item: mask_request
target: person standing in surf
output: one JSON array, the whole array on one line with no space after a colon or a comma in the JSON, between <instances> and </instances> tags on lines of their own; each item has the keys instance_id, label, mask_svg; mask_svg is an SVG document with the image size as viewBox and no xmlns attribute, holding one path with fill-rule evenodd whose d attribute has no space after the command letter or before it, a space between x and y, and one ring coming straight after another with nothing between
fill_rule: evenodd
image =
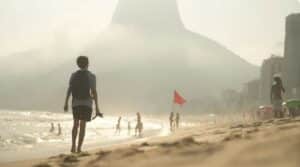
<instances>
[{"instance_id":1,"label":"person standing in surf","mask_svg":"<svg viewBox=\"0 0 300 167\"><path fill-rule=\"evenodd\" d=\"M53 132L55 129L54 124L55 123L51 122L51 127L49 131L49 132Z\"/></svg>"},{"instance_id":2,"label":"person standing in surf","mask_svg":"<svg viewBox=\"0 0 300 167\"><path fill-rule=\"evenodd\" d=\"M141 119L141 115L138 111L136 115L137 117L137 123L135 129L135 136L143 137L142 136L143 126L142 117Z\"/></svg>"},{"instance_id":3,"label":"person standing in surf","mask_svg":"<svg viewBox=\"0 0 300 167\"><path fill-rule=\"evenodd\" d=\"M72 94L72 107L73 117L72 140L71 153L77 152L81 152L81 148L84 141L86 126L87 122L91 121L93 101L93 99L95 103L96 115L102 116L99 109L98 100L98 94L96 88L96 76L88 70L89 62L88 57L84 56L79 56L77 59L77 64L80 69L72 74L69 83L69 87L67 91L64 108L65 112L69 111L68 110L68 104L69 98ZM77 148L76 143L77 135L79 138ZM79 137L78 134L78 128L79 130Z\"/></svg>"},{"instance_id":4,"label":"person standing in surf","mask_svg":"<svg viewBox=\"0 0 300 167\"><path fill-rule=\"evenodd\" d=\"M283 93L285 93L285 90L283 86L282 81L280 77L276 76L275 78L274 76L274 83L271 88L271 102L273 106L274 117L276 118L280 118L283 117L282 105L283 101Z\"/></svg>"},{"instance_id":5,"label":"person standing in surf","mask_svg":"<svg viewBox=\"0 0 300 167\"><path fill-rule=\"evenodd\" d=\"M174 112L171 112L169 117L170 131L172 132L174 129Z\"/></svg>"},{"instance_id":6,"label":"person standing in surf","mask_svg":"<svg viewBox=\"0 0 300 167\"><path fill-rule=\"evenodd\" d=\"M132 122L128 121L128 136L132 135L131 134L131 123Z\"/></svg>"},{"instance_id":7,"label":"person standing in surf","mask_svg":"<svg viewBox=\"0 0 300 167\"><path fill-rule=\"evenodd\" d=\"M60 123L58 123L58 131L57 135L60 136L62 133L62 131Z\"/></svg>"},{"instance_id":8,"label":"person standing in surf","mask_svg":"<svg viewBox=\"0 0 300 167\"><path fill-rule=\"evenodd\" d=\"M176 129L179 129L180 118L180 114L178 113L176 113L175 121L176 125Z\"/></svg>"},{"instance_id":9,"label":"person standing in surf","mask_svg":"<svg viewBox=\"0 0 300 167\"><path fill-rule=\"evenodd\" d=\"M118 119L116 126L116 130L115 134L119 134L120 136L121 130L121 119L122 119L121 115Z\"/></svg>"}]
</instances>

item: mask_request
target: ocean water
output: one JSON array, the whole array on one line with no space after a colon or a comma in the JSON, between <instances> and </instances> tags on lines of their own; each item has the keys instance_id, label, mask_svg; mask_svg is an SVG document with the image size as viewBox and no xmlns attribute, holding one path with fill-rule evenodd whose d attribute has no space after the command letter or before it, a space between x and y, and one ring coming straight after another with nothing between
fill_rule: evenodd
<instances>
[{"instance_id":1,"label":"ocean water","mask_svg":"<svg viewBox=\"0 0 300 167\"><path fill-rule=\"evenodd\" d=\"M73 121L71 112L67 113L42 112L36 111L18 111L0 110L0 162L5 162L9 161L22 160L34 158L39 158L54 155L61 153L68 153L71 145L71 132ZM117 117L109 116L105 116L105 118L98 118L87 124L87 127L85 141L83 149L89 149L98 148L109 145L116 144L132 140L139 140L143 139L134 136L134 128L136 123L134 115L131 117L123 117L121 124L121 134L115 134L115 126L117 121ZM166 124L160 120L152 119L143 119L144 125L144 133L143 138L161 135L165 135L167 132ZM131 134L128 134L127 125L129 120L131 123ZM54 132L50 132L51 122L56 126ZM61 135L58 135L58 123L60 123L62 130Z\"/></svg>"}]
</instances>

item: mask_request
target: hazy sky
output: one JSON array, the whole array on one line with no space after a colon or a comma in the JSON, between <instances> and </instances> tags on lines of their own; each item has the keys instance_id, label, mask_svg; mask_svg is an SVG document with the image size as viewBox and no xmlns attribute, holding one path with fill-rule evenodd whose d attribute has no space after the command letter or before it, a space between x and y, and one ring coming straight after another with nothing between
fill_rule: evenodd
<instances>
[{"instance_id":1,"label":"hazy sky","mask_svg":"<svg viewBox=\"0 0 300 167\"><path fill-rule=\"evenodd\" d=\"M300 12L300 3L296 0L178 0L181 17L186 27L191 30L207 36L221 43L242 57L254 64L261 64L263 59L269 57L271 53L281 53L283 45L284 35L285 18L289 13L296 12ZM112 15L118 0L0 0L0 56L10 55L14 53L31 49L47 47L52 44L55 39L60 38L62 34L69 41L71 46L79 48L83 47L109 24Z\"/></svg>"}]
</instances>

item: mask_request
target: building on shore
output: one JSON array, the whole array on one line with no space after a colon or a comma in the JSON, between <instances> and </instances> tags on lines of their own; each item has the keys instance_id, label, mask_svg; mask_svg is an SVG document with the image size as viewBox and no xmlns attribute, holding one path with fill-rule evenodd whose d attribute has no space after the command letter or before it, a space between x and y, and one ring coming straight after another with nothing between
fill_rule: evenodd
<instances>
[{"instance_id":1,"label":"building on shore","mask_svg":"<svg viewBox=\"0 0 300 167\"><path fill-rule=\"evenodd\" d=\"M248 82L244 84L243 92L244 98L247 102L251 104L255 104L255 105L259 102L258 99L259 101L260 80L256 79L258 80L253 80Z\"/></svg>"},{"instance_id":2,"label":"building on shore","mask_svg":"<svg viewBox=\"0 0 300 167\"><path fill-rule=\"evenodd\" d=\"M273 78L274 76L278 76L282 77L283 66L284 58L276 55L272 55L271 57L265 60L264 61L261 68L260 80L259 89L259 99L262 104L269 104L270 102L270 93L271 87L273 83Z\"/></svg>"},{"instance_id":3,"label":"building on shore","mask_svg":"<svg viewBox=\"0 0 300 167\"><path fill-rule=\"evenodd\" d=\"M254 80L252 80L248 82L244 83L243 87L239 94L240 94L239 97L238 103L240 103L236 106L238 107L240 111L252 111L256 109L260 104L259 97L260 80L258 79Z\"/></svg>"},{"instance_id":4,"label":"building on shore","mask_svg":"<svg viewBox=\"0 0 300 167\"><path fill-rule=\"evenodd\" d=\"M285 85L286 91L286 97L289 98L300 98L300 13L296 14L293 14L289 15L286 19L286 31L285 40L284 59L284 63L283 80Z\"/></svg>"}]
</instances>

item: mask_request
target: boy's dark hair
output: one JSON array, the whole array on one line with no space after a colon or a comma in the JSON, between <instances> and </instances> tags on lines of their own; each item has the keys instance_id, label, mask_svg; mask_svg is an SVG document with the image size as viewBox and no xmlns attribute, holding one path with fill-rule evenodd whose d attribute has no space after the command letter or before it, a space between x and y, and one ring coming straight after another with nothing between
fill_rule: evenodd
<instances>
[{"instance_id":1,"label":"boy's dark hair","mask_svg":"<svg viewBox=\"0 0 300 167\"><path fill-rule=\"evenodd\" d=\"M80 69L84 69L87 68L87 67L89 63L88 57L86 56L79 56L77 59L77 64Z\"/></svg>"}]
</instances>

